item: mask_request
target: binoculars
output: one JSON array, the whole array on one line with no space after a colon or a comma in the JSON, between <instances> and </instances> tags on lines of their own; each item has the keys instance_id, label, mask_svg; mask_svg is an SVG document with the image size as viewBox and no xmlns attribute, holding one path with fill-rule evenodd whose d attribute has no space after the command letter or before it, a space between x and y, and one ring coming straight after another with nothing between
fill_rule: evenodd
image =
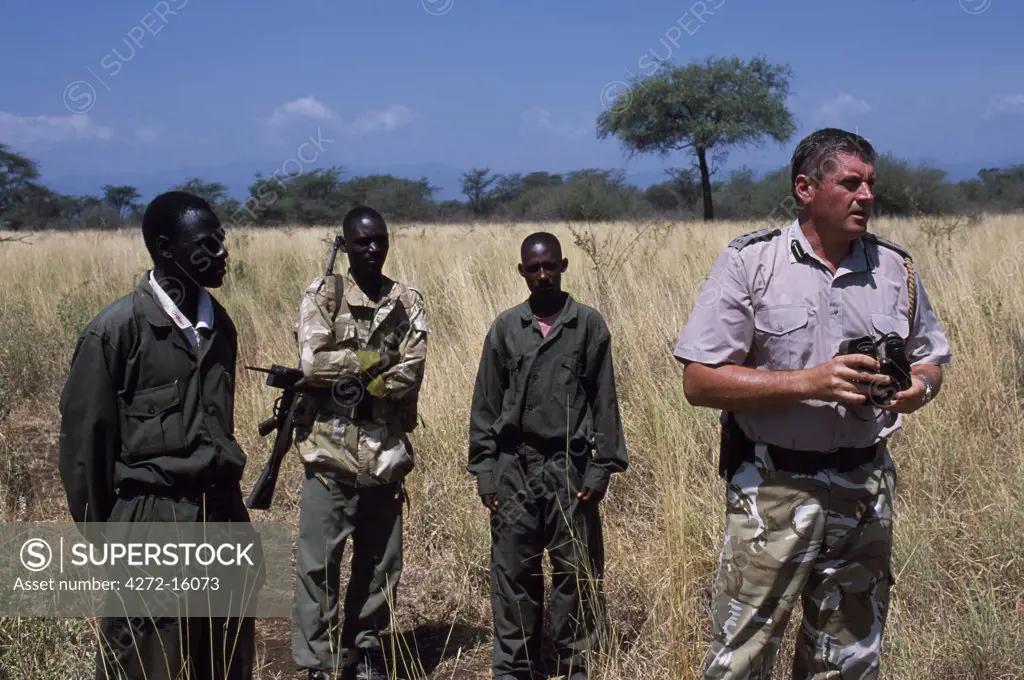
<instances>
[{"instance_id":1,"label":"binoculars","mask_svg":"<svg viewBox=\"0 0 1024 680\"><path fill-rule=\"evenodd\" d=\"M905 341L897 333L886 333L876 340L869 335L842 341L836 355L864 354L875 359L880 363L879 373L889 376L892 381L887 385L873 387L884 403L890 401L896 393L910 388L912 384L910 364L905 352Z\"/></svg>"}]
</instances>

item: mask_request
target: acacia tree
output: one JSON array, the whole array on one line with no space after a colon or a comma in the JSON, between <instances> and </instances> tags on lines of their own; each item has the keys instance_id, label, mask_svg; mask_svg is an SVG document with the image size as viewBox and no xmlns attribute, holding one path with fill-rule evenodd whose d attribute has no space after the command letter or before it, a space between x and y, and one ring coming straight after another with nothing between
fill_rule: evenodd
<instances>
[{"instance_id":1,"label":"acacia tree","mask_svg":"<svg viewBox=\"0 0 1024 680\"><path fill-rule=\"evenodd\" d=\"M759 145L768 137L780 143L787 141L795 131L793 118L785 103L788 92L790 71L786 66L774 65L759 57L746 62L737 58L708 58L704 62L675 67L666 64L647 78L634 81L611 108L601 113L597 120L598 139L615 136L634 154L656 152L663 156L675 151L691 150L700 174L705 221L714 220L708 151L724 155L725 149L732 146Z\"/></svg>"},{"instance_id":2,"label":"acacia tree","mask_svg":"<svg viewBox=\"0 0 1024 680\"><path fill-rule=\"evenodd\" d=\"M197 196L208 202L212 207L216 208L228 198L226 185L218 182L207 182L198 177L191 177L184 182L174 187L174 190L187 192Z\"/></svg>"},{"instance_id":3,"label":"acacia tree","mask_svg":"<svg viewBox=\"0 0 1024 680\"><path fill-rule=\"evenodd\" d=\"M137 200L142 196L134 186L126 185L113 185L107 184L102 187L104 194L104 200L117 210L119 218L123 220L130 215L130 211Z\"/></svg>"},{"instance_id":4,"label":"acacia tree","mask_svg":"<svg viewBox=\"0 0 1024 680\"><path fill-rule=\"evenodd\" d=\"M498 175L492 175L489 168L474 168L461 176L461 191L467 198L472 208L474 215L483 215L487 206L486 195L490 186L498 179Z\"/></svg>"},{"instance_id":5,"label":"acacia tree","mask_svg":"<svg viewBox=\"0 0 1024 680\"><path fill-rule=\"evenodd\" d=\"M9 228L18 228L22 221L24 208L29 196L41 190L38 180L40 175L36 162L14 151L5 144L0 144L0 224Z\"/></svg>"}]
</instances>

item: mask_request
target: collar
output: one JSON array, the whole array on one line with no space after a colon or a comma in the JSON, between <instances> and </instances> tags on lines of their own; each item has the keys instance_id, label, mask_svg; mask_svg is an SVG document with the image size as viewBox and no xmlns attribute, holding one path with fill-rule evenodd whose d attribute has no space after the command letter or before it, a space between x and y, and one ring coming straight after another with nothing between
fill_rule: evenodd
<instances>
[{"instance_id":1,"label":"collar","mask_svg":"<svg viewBox=\"0 0 1024 680\"><path fill-rule=\"evenodd\" d=\"M396 288L392 279L382 275L382 280L381 293L379 303L374 303L362 290L358 285L351 273L351 269L347 269L344 275L345 287L344 297L346 303L350 306L359 306L374 309L385 305L391 300L395 293Z\"/></svg>"},{"instance_id":2,"label":"collar","mask_svg":"<svg viewBox=\"0 0 1024 680\"><path fill-rule=\"evenodd\" d=\"M140 279L137 287L138 299L138 303L147 320L151 325L159 327L169 327L171 324L171 319L163 311L156 297L156 293L150 283L150 272L146 272Z\"/></svg>"},{"instance_id":3,"label":"collar","mask_svg":"<svg viewBox=\"0 0 1024 680\"><path fill-rule=\"evenodd\" d=\"M820 263L825 264L816 254L806 236L800 227L799 222L794 220L790 225L787 231L787 238L789 261L795 263L803 260L808 257L812 258ZM840 264L835 274L838 278L840 274L864 271L868 270L868 264L863 237L859 237L854 241L850 251Z\"/></svg>"},{"instance_id":4,"label":"collar","mask_svg":"<svg viewBox=\"0 0 1024 680\"><path fill-rule=\"evenodd\" d=\"M148 282L157 303L170 319L183 331L205 329L210 330L213 326L213 309L210 295L205 288L200 287L197 311L197 322L194 326L182 312L174 301L155 279L154 271L150 270L148 274Z\"/></svg>"},{"instance_id":5,"label":"collar","mask_svg":"<svg viewBox=\"0 0 1024 680\"><path fill-rule=\"evenodd\" d=\"M576 321L577 317L578 306L572 295L566 293L566 299L564 304L554 323L556 324L560 321L563 325L574 325ZM532 323L535 317L527 299L519 305L521 320L524 326Z\"/></svg>"}]
</instances>

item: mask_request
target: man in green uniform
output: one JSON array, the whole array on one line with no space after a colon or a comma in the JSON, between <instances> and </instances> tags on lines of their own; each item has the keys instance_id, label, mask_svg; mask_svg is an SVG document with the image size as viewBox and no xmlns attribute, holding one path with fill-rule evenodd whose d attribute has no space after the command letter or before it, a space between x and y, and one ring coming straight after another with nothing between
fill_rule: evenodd
<instances>
[{"instance_id":1,"label":"man in green uniform","mask_svg":"<svg viewBox=\"0 0 1024 680\"><path fill-rule=\"evenodd\" d=\"M389 624L402 568L402 527L403 479L414 467L413 450L407 434L415 428L417 400L424 373L429 328L421 293L382 274L389 247L388 229L382 216L370 207L357 207L344 216L343 231L350 269L342 275L315 278L303 292L296 331L300 363L307 384L313 391L308 418L296 418L296 444L307 469L301 498L296 587L293 610L293 660L308 670L309 680L328 680L341 670L341 678L382 679L379 632ZM345 599L340 649L332 634L336 627L341 560L347 539L352 538L352 569Z\"/></svg>"},{"instance_id":2,"label":"man in green uniform","mask_svg":"<svg viewBox=\"0 0 1024 680\"><path fill-rule=\"evenodd\" d=\"M469 430L469 472L475 476L479 495L491 514L491 562L494 638L492 668L498 680L522 680L542 676L540 655L543 618L543 550L548 550L553 571L550 607L558 673L574 680L586 680L590 653L598 650L603 620L603 543L598 503L605 494L612 473L626 470L628 462L615 389L610 333L601 314L561 290L561 277L568 265L556 236L542 231L528 236L522 244L519 271L531 293L528 300L500 314L486 334L476 379Z\"/></svg>"},{"instance_id":3,"label":"man in green uniform","mask_svg":"<svg viewBox=\"0 0 1024 680\"><path fill-rule=\"evenodd\" d=\"M135 290L106 307L85 327L78 340L60 402L59 471L74 522L249 522L239 486L246 457L233 437L233 396L237 349L235 328L226 311L206 290L222 286L227 260L222 225L206 201L185 192L168 192L153 199L143 217L142 232L154 266L142 276ZM149 618L105 618L101 621L96 678L170 680L182 677L237 680L252 678L254 619L157 617Z\"/></svg>"}]
</instances>

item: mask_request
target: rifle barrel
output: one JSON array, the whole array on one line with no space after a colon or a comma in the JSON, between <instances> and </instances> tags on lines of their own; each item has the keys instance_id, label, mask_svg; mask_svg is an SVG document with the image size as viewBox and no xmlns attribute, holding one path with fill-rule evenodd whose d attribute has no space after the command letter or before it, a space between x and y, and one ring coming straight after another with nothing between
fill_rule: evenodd
<instances>
[{"instance_id":1,"label":"rifle barrel","mask_svg":"<svg viewBox=\"0 0 1024 680\"><path fill-rule=\"evenodd\" d=\"M332 275L334 265L338 251L343 241L343 235L336 235L333 246L329 262L324 277Z\"/></svg>"}]
</instances>

